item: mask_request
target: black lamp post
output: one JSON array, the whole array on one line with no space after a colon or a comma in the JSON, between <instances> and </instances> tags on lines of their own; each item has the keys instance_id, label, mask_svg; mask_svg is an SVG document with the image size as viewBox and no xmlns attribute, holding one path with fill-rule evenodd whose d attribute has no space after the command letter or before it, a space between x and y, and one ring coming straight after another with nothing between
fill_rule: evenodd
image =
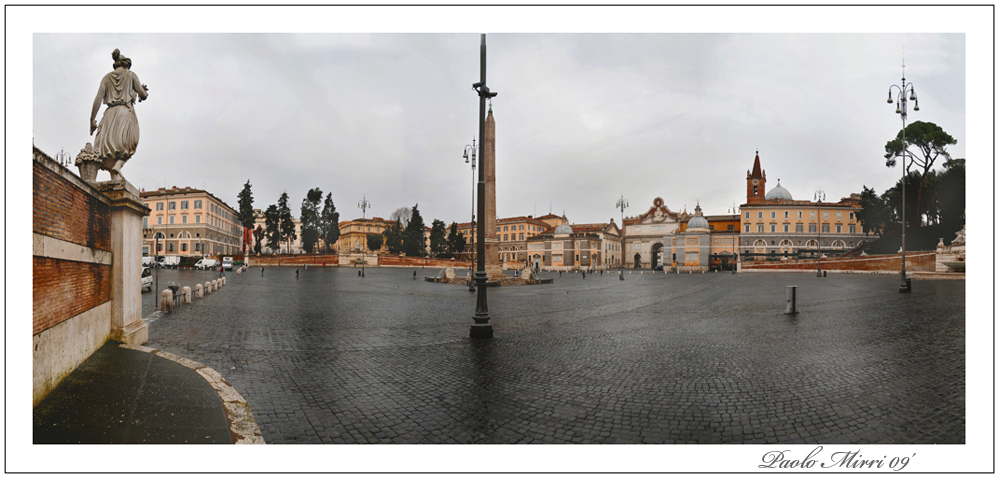
<instances>
[{"instance_id":1,"label":"black lamp post","mask_svg":"<svg viewBox=\"0 0 1000 479\"><path fill-rule=\"evenodd\" d=\"M905 70L902 78L901 85L890 85L887 103L893 103L893 89L895 88L897 92L896 105L897 103L896 113L899 114L903 122L903 128L901 132L903 161L902 162L902 196L901 219L902 236L901 241L901 283L899 287L899 292L910 292L911 288L910 281L906 278L905 263L905 230L906 226L905 209L905 188L908 170L907 159L907 147L905 139L905 132L907 116L907 99L915 101L913 111L919 111L919 106L912 83L907 83L905 79Z\"/></svg>"},{"instance_id":2,"label":"black lamp post","mask_svg":"<svg viewBox=\"0 0 1000 479\"><path fill-rule=\"evenodd\" d=\"M821 202L825 200L825 192L822 190L817 190L814 194L814 198L817 202L817 250L818 254L817 273L817 277L822 277L821 262L822 253L821 250L821 240L820 242L822 225L821 208L820 209Z\"/></svg>"},{"instance_id":3,"label":"black lamp post","mask_svg":"<svg viewBox=\"0 0 1000 479\"><path fill-rule=\"evenodd\" d=\"M622 195L618 201L617 200L616 207L620 208L621 214L621 218L622 222L621 229L621 239L620 262L620 266L623 266L626 252L625 243L624 209L629 206L628 202Z\"/></svg>"},{"instance_id":4,"label":"black lamp post","mask_svg":"<svg viewBox=\"0 0 1000 479\"><path fill-rule=\"evenodd\" d=\"M475 140L474 138L471 145L466 145L463 153L463 157L466 163L470 163L470 153L471 151L472 185L472 199L471 206L472 210L470 222L470 236L475 236L471 234L475 225L475 204L476 178L475 174L476 164L476 159ZM473 268L472 263L474 260L475 242L474 239L470 255L470 270ZM469 291L476 291L474 284L470 279L469 287Z\"/></svg>"},{"instance_id":5,"label":"black lamp post","mask_svg":"<svg viewBox=\"0 0 1000 479\"><path fill-rule=\"evenodd\" d=\"M366 210L370 208L370 204L365 197L359 202L358 207L362 209L363 213L363 218L362 225L364 225L366 218ZM362 258L362 265L361 276L365 278L365 251L367 248L367 239L365 236L365 241L361 242Z\"/></svg>"},{"instance_id":6,"label":"black lamp post","mask_svg":"<svg viewBox=\"0 0 1000 479\"><path fill-rule=\"evenodd\" d=\"M474 279L477 287L477 297L476 310L470 332L470 337L474 339L487 339L493 337L493 330L489 320L487 300L487 273L485 269L485 222L481 220L477 226L477 243L476 247L477 253L476 263L477 269ZM485 158L485 141L481 141L485 136L485 126L486 100L496 96L497 92L491 92L486 83L486 36L482 33L480 50L481 56L480 69L481 77L479 82L473 84L473 89L477 91L479 98L479 116L480 158ZM485 217L486 192L485 187L485 168L480 168L478 186L478 215L481 219Z\"/></svg>"}]
</instances>

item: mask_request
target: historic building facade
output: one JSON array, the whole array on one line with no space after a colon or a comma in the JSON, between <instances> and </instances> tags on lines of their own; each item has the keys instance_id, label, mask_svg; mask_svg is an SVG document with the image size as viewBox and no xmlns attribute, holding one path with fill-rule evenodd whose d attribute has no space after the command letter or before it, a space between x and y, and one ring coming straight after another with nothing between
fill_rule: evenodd
<instances>
[{"instance_id":1,"label":"historic building facade","mask_svg":"<svg viewBox=\"0 0 1000 479\"><path fill-rule=\"evenodd\" d=\"M261 250L261 254L289 254L304 253L305 251L302 244L301 221L293 216L292 220L295 227L295 233L296 239L290 242L282 242L278 248L274 249L267 246L268 244L266 237L261 240L262 245ZM265 232L267 228L264 212L259 209L254 209L255 218L254 229L255 231L258 227ZM251 252L253 244L246 249ZM320 241L320 247L322 247L322 241Z\"/></svg>"},{"instance_id":2,"label":"historic building facade","mask_svg":"<svg viewBox=\"0 0 1000 479\"><path fill-rule=\"evenodd\" d=\"M526 264L535 269L560 271L583 270L599 270L613 268L620 263L620 250L621 238L619 229L613 220L606 224L561 224L536 236L528 237L526 241Z\"/></svg>"},{"instance_id":3,"label":"historic building facade","mask_svg":"<svg viewBox=\"0 0 1000 479\"><path fill-rule=\"evenodd\" d=\"M384 231L392 226L394 222L378 217L367 219L363 218L339 222L340 236L334 247L335 251L346 254L356 252L371 252L372 250L368 245L367 236L370 234L376 234L383 235ZM376 252L385 252L385 245L384 240L382 245Z\"/></svg>"},{"instance_id":4,"label":"historic building facade","mask_svg":"<svg viewBox=\"0 0 1000 479\"><path fill-rule=\"evenodd\" d=\"M186 187L180 188L175 187L140 192L140 197L146 207L150 208L150 213L143 218L143 233L142 252L144 256L192 256L201 257L219 255L232 255L242 253L243 235L236 211L214 195L204 190Z\"/></svg>"},{"instance_id":5,"label":"historic building facade","mask_svg":"<svg viewBox=\"0 0 1000 479\"><path fill-rule=\"evenodd\" d=\"M499 250L499 259L501 264L507 263L508 267L515 268L527 264L526 242L528 238L552 229L550 223L530 215L504 218L498 218L496 222L495 233ZM472 258L475 253L476 227L470 223L458 223L456 228L459 233L463 234L466 241L466 249L458 258L465 260ZM451 231L449 225L446 231Z\"/></svg>"},{"instance_id":6,"label":"historic building facade","mask_svg":"<svg viewBox=\"0 0 1000 479\"><path fill-rule=\"evenodd\" d=\"M737 256L735 252L739 241L739 216L735 214L703 216L700 204L695 207L695 213L687 222L683 222L674 234L664 235L663 242L665 246L662 264L664 268L682 272L687 271L729 270L735 269Z\"/></svg>"},{"instance_id":7,"label":"historic building facade","mask_svg":"<svg viewBox=\"0 0 1000 479\"><path fill-rule=\"evenodd\" d=\"M675 233L683 222L687 221L691 217L686 213L676 213L666 207L662 198L658 197L653 200L653 205L644 213L634 217L628 217L623 220L623 225L625 233L623 257L624 267L635 268L653 268L661 264L664 245L663 240L664 236Z\"/></svg>"},{"instance_id":8,"label":"historic building facade","mask_svg":"<svg viewBox=\"0 0 1000 479\"><path fill-rule=\"evenodd\" d=\"M839 255L859 245L867 237L863 233L856 213L861 210L860 195L853 193L837 202L827 202L820 198L815 201L793 199L791 193L778 182L772 190L766 190L766 172L760 167L759 153L755 158L753 168L747 172L747 200L741 207L740 255L742 261L761 261L813 257L820 255Z\"/></svg>"}]
</instances>

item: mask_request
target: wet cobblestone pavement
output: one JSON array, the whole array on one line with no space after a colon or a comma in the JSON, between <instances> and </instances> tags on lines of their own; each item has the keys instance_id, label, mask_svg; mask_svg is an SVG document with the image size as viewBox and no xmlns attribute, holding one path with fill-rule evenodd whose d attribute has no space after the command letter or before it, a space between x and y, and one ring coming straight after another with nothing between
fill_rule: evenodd
<instances>
[{"instance_id":1,"label":"wet cobblestone pavement","mask_svg":"<svg viewBox=\"0 0 1000 479\"><path fill-rule=\"evenodd\" d=\"M892 275L730 274L627 274L621 282L616 275L541 274L556 279L552 285L489 288L489 310L496 337L491 340L468 340L476 296L464 287L422 281L438 270L413 270L393 268L368 269L363 279L351 267L301 270L286 267L227 274L227 287L150 323L148 345L197 361L218 371L246 398L267 443L786 443L924 444L965 442L965 283L961 281L918 281L910 295L897 293L898 278ZM161 271L160 289L170 277L185 286L215 278L212 273ZM798 285L798 315L784 315L786 285Z\"/></svg>"}]
</instances>

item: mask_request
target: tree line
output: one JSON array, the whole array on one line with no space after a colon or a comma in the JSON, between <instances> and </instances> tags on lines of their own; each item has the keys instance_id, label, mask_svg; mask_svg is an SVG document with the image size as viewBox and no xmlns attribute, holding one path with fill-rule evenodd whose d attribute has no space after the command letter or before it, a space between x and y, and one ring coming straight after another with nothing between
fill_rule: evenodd
<instances>
[{"instance_id":1,"label":"tree line","mask_svg":"<svg viewBox=\"0 0 1000 479\"><path fill-rule=\"evenodd\" d=\"M264 212L264 226L255 226L256 218L253 205L252 185L248 179L239 195L239 220L242 226L252 232L253 242L252 251L259 255L265 246L274 251L280 250L283 243L287 251L291 251L291 243L298 239L291 211L287 192L283 192L277 203L269 205ZM302 247L308 253L333 251L333 247L341 235L339 224L339 215L332 199L332 194L328 193L324 201L322 189L316 187L308 191L300 206L300 232L302 236ZM417 205L397 209L390 218L391 224L381 233L366 234L367 248L376 251L384 248L392 254L404 254L408 256L428 256L424 235L426 227ZM443 221L436 219L431 224L429 241L430 257L452 258L465 249L467 243L463 234L457 231L457 223L452 223L448 232ZM321 239L324 245L321 250L319 244Z\"/></svg>"},{"instance_id":2,"label":"tree line","mask_svg":"<svg viewBox=\"0 0 1000 479\"><path fill-rule=\"evenodd\" d=\"M901 230L904 220L907 233L907 250L922 250L933 249L940 238L950 241L965 224L965 159L952 158L946 148L958 142L935 123L917 121L905 127L906 152L903 148L903 129L885 147L886 167L892 167L905 158L905 219L902 215L904 178L900 178L894 186L879 194L873 189L863 185L861 196L862 209L857 216L864 232L880 235L880 239L869 250L878 253L896 253L901 243ZM942 170L934 170L933 166L939 160L943 160Z\"/></svg>"}]
</instances>

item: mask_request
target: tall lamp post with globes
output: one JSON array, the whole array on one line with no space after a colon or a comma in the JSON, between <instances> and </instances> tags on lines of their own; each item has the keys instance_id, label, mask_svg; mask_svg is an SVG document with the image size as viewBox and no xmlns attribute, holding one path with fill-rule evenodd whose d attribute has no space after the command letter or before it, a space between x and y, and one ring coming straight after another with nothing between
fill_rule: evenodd
<instances>
[{"instance_id":1,"label":"tall lamp post with globes","mask_svg":"<svg viewBox=\"0 0 1000 479\"><path fill-rule=\"evenodd\" d=\"M474 232L475 224L475 204L476 178L475 174L476 164L476 143L474 138L471 145L466 145L463 154L466 164L470 163L470 153L471 151L472 184L472 210L470 222L470 234L472 243L470 250L470 271L473 271L474 254L476 246L475 242L472 238L475 238ZM470 274L469 291L476 291L475 286Z\"/></svg>"},{"instance_id":2,"label":"tall lamp post with globes","mask_svg":"<svg viewBox=\"0 0 1000 479\"><path fill-rule=\"evenodd\" d=\"M616 204L616 207L620 209L621 213L621 218L622 222L621 229L621 239L620 262L620 267L623 267L626 253L625 248L625 236L624 213L624 209L629 206L628 201L622 195Z\"/></svg>"},{"instance_id":3,"label":"tall lamp post with globes","mask_svg":"<svg viewBox=\"0 0 1000 479\"><path fill-rule=\"evenodd\" d=\"M905 263L905 230L906 226L905 207L905 189L908 166L907 161L907 147L905 139L905 132L907 116L907 99L914 101L914 111L919 111L919 107L913 84L905 81L905 65L903 64L904 72L900 85L890 85L887 103L893 104L893 91L896 90L896 113L900 115L903 123L903 128L901 132L902 148L902 192L901 225L902 232L901 245L901 283L898 291L902 293L911 291L911 283L906 276Z\"/></svg>"},{"instance_id":4,"label":"tall lamp post with globes","mask_svg":"<svg viewBox=\"0 0 1000 479\"><path fill-rule=\"evenodd\" d=\"M370 204L365 197L359 202L358 207L362 209L363 213L363 220L362 224L364 224L366 217L366 210L370 208ZM367 248L367 237L361 245L362 255L362 265L361 276L365 278L365 251Z\"/></svg>"},{"instance_id":5,"label":"tall lamp post with globes","mask_svg":"<svg viewBox=\"0 0 1000 479\"><path fill-rule=\"evenodd\" d=\"M814 194L814 200L817 201L817 257L818 261L817 266L817 277L822 277L821 262L822 255L821 246L821 233L822 227L821 204L825 199L825 192L822 190L817 190Z\"/></svg>"},{"instance_id":6,"label":"tall lamp post with globes","mask_svg":"<svg viewBox=\"0 0 1000 479\"><path fill-rule=\"evenodd\" d=\"M487 276L485 260L485 240L486 236L485 227L486 221L480 221L477 226L476 233L476 270L474 279L477 287L477 299L473 325L470 330L470 339L488 339L493 337L493 330L489 320L487 297ZM480 60L480 81L471 85L479 97L479 155L485 162L485 140L486 100L496 96L497 92L491 92L486 83L486 35L481 33ZM485 184L485 167L480 169L478 179L478 217L482 220L485 216L486 191Z\"/></svg>"}]
</instances>

